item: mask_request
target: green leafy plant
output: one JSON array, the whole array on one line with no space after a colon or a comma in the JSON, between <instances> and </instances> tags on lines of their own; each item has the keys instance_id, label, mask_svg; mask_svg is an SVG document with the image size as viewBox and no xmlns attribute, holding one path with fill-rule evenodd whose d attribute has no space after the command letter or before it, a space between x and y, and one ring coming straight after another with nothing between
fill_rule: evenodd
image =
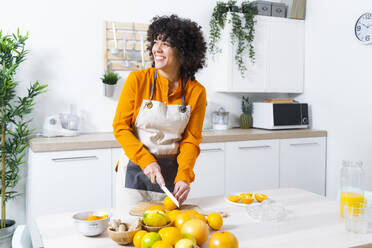
<instances>
[{"instance_id":1,"label":"green leafy plant","mask_svg":"<svg viewBox=\"0 0 372 248\"><path fill-rule=\"evenodd\" d=\"M112 71L108 71L104 73L103 77L101 77L102 82L105 84L111 85L115 85L119 79L121 77L118 74Z\"/></svg>"},{"instance_id":2,"label":"green leafy plant","mask_svg":"<svg viewBox=\"0 0 372 248\"><path fill-rule=\"evenodd\" d=\"M217 3L213 10L212 16L210 22L209 51L213 56L221 52L221 50L217 45L217 43L221 37L221 30L225 27L226 21L232 24L232 29L230 34L230 38L233 45L237 43L237 45L234 57L242 76L244 77L244 73L247 69L244 62L243 54L248 49L249 58L254 64L255 60L255 55L254 48L252 43L254 39L255 31L255 22L254 17L257 11L257 9L249 1L243 1L240 7L236 5L236 0L230 0L227 2L223 2L217 1ZM228 14L230 12L231 19L227 20ZM244 21L244 26L242 20L242 16Z\"/></svg>"},{"instance_id":3,"label":"green leafy plant","mask_svg":"<svg viewBox=\"0 0 372 248\"><path fill-rule=\"evenodd\" d=\"M24 36L20 34L18 29L17 34L8 35L4 35L0 29L0 93L1 115L0 124L1 128L1 219L0 228L5 228L6 212L6 205L7 201L16 197L20 194L15 189L20 177L20 168L25 162L25 149L28 147L31 130L29 126L31 119L26 119L26 116L31 113L34 105L34 100L36 96L44 92L47 85L43 85L36 82L31 84L25 97L18 97L16 93L16 88L19 82L14 79L15 74L18 67L23 62L28 51L24 49L26 40L28 39L28 33Z\"/></svg>"}]
</instances>

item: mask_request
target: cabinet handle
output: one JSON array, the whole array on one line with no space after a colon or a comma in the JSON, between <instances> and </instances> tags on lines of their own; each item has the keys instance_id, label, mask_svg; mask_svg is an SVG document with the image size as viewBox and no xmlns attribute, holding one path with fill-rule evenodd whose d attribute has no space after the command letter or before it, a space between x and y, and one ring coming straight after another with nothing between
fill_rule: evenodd
<instances>
[{"instance_id":1,"label":"cabinet handle","mask_svg":"<svg viewBox=\"0 0 372 248\"><path fill-rule=\"evenodd\" d=\"M259 146L249 146L243 147L239 146L238 148L243 150L246 149L250 149L265 148L269 148L272 146L268 145L263 145Z\"/></svg>"},{"instance_id":2,"label":"cabinet handle","mask_svg":"<svg viewBox=\"0 0 372 248\"><path fill-rule=\"evenodd\" d=\"M51 160L54 162L62 162L66 161L83 160L89 160L98 159L98 157L96 156L81 156L79 157L73 157L57 158L52 158Z\"/></svg>"},{"instance_id":3,"label":"cabinet handle","mask_svg":"<svg viewBox=\"0 0 372 248\"><path fill-rule=\"evenodd\" d=\"M222 148L211 148L207 149L201 149L201 152L214 152L223 151Z\"/></svg>"},{"instance_id":4,"label":"cabinet handle","mask_svg":"<svg viewBox=\"0 0 372 248\"><path fill-rule=\"evenodd\" d=\"M319 143L317 142L310 142L306 143L291 143L290 146L296 146L311 145L316 145Z\"/></svg>"}]
</instances>

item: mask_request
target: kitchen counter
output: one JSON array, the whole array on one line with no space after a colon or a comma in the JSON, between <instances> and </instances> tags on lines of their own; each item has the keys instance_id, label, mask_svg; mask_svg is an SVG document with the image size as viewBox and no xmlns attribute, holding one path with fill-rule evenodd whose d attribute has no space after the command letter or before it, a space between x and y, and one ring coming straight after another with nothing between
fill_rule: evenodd
<instances>
[{"instance_id":1,"label":"kitchen counter","mask_svg":"<svg viewBox=\"0 0 372 248\"><path fill-rule=\"evenodd\" d=\"M30 140L30 147L33 152L67 151L68 150L98 149L111 148L117 148L121 146L116 140L112 132L103 132L99 133L87 133L72 137L54 137L50 138L42 137L36 137ZM251 129L243 129L238 128L222 131L209 130L203 132L203 143L224 142L253 140L274 139L302 138L315 137L322 137L327 136L327 132L322 130L305 129L289 130L273 130Z\"/></svg>"},{"instance_id":2,"label":"kitchen counter","mask_svg":"<svg viewBox=\"0 0 372 248\"><path fill-rule=\"evenodd\" d=\"M188 199L186 203L191 203L198 204L202 209L214 211L222 210L228 213L228 217L224 219L224 224L221 230L232 232L238 239L240 248L251 247L321 247L347 247L370 244L372 247L372 233L364 234L356 234L345 231L344 222L339 213L339 203L335 201L326 199L322 196L299 189L290 188L286 189L279 189L267 190L261 191L274 200L281 203L286 208L288 215L284 220L275 223L269 222L259 222L249 217L244 207L236 206L227 203L222 196L218 196L202 198ZM74 247L83 247L108 248L121 247L109 238L106 232L96 237L85 237L76 232L72 218L72 213L62 213L54 215L40 217L36 219L36 223L40 232L45 248ZM120 217L125 221L129 220L129 215L124 215L115 216L115 210L113 210L114 214L114 218ZM201 247L204 248L208 247L208 241Z\"/></svg>"}]
</instances>

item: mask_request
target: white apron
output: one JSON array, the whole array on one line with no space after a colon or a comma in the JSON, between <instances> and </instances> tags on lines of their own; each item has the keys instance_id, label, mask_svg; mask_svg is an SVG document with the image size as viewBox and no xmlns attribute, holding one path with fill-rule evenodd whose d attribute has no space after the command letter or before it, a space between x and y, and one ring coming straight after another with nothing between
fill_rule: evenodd
<instances>
[{"instance_id":1,"label":"white apron","mask_svg":"<svg viewBox=\"0 0 372 248\"><path fill-rule=\"evenodd\" d=\"M158 70L156 70L154 77L149 100L143 100L140 110L136 119L134 130L135 135L156 158L162 170L163 176L166 182L166 186L172 191L174 186L173 182L177 172L178 166L176 158L179 151L179 142L182 140L184 131L188 123L190 116L190 106L185 106L184 94L185 83L182 79L182 105L167 105L161 102L152 100L157 77ZM116 208L124 209L128 209L141 201L161 201L165 196L158 185L153 185L149 179L144 174L139 166L135 165L128 160L123 152L122 157L119 161L119 173L117 173L117 179L120 186L116 188L122 192L117 192Z\"/></svg>"}]
</instances>

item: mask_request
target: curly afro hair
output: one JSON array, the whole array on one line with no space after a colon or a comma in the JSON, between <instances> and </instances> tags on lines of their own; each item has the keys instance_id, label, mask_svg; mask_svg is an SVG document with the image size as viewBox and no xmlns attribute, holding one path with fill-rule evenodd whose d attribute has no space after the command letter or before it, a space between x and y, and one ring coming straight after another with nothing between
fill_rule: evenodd
<instances>
[{"instance_id":1,"label":"curly afro hair","mask_svg":"<svg viewBox=\"0 0 372 248\"><path fill-rule=\"evenodd\" d=\"M163 42L169 38L170 45L178 50L178 58L181 64L180 73L181 77L188 79L195 80L195 73L204 67L206 62L206 44L201 30L201 26L189 19L185 19L181 18L176 15L169 16L158 16L154 17L147 32L147 39L150 44L147 48L153 61L152 49L155 40L160 38ZM154 60L152 66L155 66Z\"/></svg>"}]
</instances>

